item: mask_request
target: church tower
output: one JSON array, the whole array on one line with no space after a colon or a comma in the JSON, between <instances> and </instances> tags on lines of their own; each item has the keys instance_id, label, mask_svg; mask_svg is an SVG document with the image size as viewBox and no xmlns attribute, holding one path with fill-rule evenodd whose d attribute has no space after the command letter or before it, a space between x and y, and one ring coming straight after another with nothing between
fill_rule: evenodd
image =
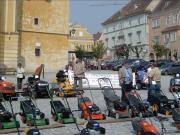
<instances>
[{"instance_id":1,"label":"church tower","mask_svg":"<svg viewBox=\"0 0 180 135\"><path fill-rule=\"evenodd\" d=\"M0 51L4 53L1 54L0 62L8 67L12 67L16 68L18 62L21 62L25 68L25 72L32 72L41 64L45 64L45 70L50 72L52 71L56 72L58 70L62 68L67 64L68 58L68 44L69 26L68 28L69 20L69 0L0 0L0 29L1 33L0 38Z\"/></svg>"},{"instance_id":2,"label":"church tower","mask_svg":"<svg viewBox=\"0 0 180 135\"><path fill-rule=\"evenodd\" d=\"M0 64L6 66L4 67L12 68L17 66L18 50L18 38L17 21L17 17L16 19L17 13L17 7L18 3L16 2L19 0L0 0Z\"/></svg>"}]
</instances>

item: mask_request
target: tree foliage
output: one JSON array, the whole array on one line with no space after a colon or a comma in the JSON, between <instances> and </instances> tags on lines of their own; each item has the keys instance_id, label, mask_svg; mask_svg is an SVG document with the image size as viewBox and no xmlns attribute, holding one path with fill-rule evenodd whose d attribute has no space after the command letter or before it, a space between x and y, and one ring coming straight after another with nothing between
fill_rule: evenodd
<instances>
[{"instance_id":1,"label":"tree foliage","mask_svg":"<svg viewBox=\"0 0 180 135\"><path fill-rule=\"evenodd\" d=\"M75 53L77 58L82 59L85 55L86 54L85 49L84 51L81 47L77 46L76 45Z\"/></svg>"},{"instance_id":2,"label":"tree foliage","mask_svg":"<svg viewBox=\"0 0 180 135\"><path fill-rule=\"evenodd\" d=\"M128 45L124 44L125 45L116 46L115 50L117 50L115 52L118 59L122 58L120 57L125 57L127 60L129 56L129 52L130 50Z\"/></svg>"},{"instance_id":3,"label":"tree foliage","mask_svg":"<svg viewBox=\"0 0 180 135\"><path fill-rule=\"evenodd\" d=\"M97 59L101 59L103 56L106 50L105 46L104 48L104 44L105 43L101 42L99 43L92 48L92 56Z\"/></svg>"},{"instance_id":4,"label":"tree foliage","mask_svg":"<svg viewBox=\"0 0 180 135\"><path fill-rule=\"evenodd\" d=\"M157 59L163 56L167 55L168 51L169 50L162 45L158 45L160 44L156 43L153 45L153 49L157 58Z\"/></svg>"},{"instance_id":5,"label":"tree foliage","mask_svg":"<svg viewBox=\"0 0 180 135\"><path fill-rule=\"evenodd\" d=\"M131 51L136 54L136 57L139 58L140 58L140 55L143 50L143 47L133 46L135 47L130 47Z\"/></svg>"}]
</instances>

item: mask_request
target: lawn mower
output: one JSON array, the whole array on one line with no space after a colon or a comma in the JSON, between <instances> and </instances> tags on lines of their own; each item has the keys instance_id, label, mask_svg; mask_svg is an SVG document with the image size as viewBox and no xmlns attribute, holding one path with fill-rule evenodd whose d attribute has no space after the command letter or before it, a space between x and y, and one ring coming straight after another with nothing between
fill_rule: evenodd
<instances>
[{"instance_id":1,"label":"lawn mower","mask_svg":"<svg viewBox=\"0 0 180 135\"><path fill-rule=\"evenodd\" d=\"M16 125L18 129L20 126L19 122L17 121L13 118L13 114L11 112L7 111L7 110L2 103L1 101L0 106L0 129L5 129L16 128Z\"/></svg>"},{"instance_id":2,"label":"lawn mower","mask_svg":"<svg viewBox=\"0 0 180 135\"><path fill-rule=\"evenodd\" d=\"M82 111L81 114L81 118L83 118L87 120L91 119L94 120L101 120L106 119L106 116L103 114L101 112L98 106L91 101L88 97L79 97L78 100L78 109Z\"/></svg>"},{"instance_id":3,"label":"lawn mower","mask_svg":"<svg viewBox=\"0 0 180 135\"><path fill-rule=\"evenodd\" d=\"M156 127L151 124L144 119L141 118L140 120L139 118L137 119L132 120L132 126L134 130L136 135L159 135L159 133Z\"/></svg>"},{"instance_id":4,"label":"lawn mower","mask_svg":"<svg viewBox=\"0 0 180 135\"><path fill-rule=\"evenodd\" d=\"M171 88L171 92L175 100L175 107L172 112L172 117L174 121L177 128L178 129L180 130L180 95L177 89L176 90L172 90Z\"/></svg>"},{"instance_id":5,"label":"lawn mower","mask_svg":"<svg viewBox=\"0 0 180 135\"><path fill-rule=\"evenodd\" d=\"M169 91L172 92L177 91L175 92L179 92L180 90L180 79L179 75L180 74L176 75L176 77L171 78L170 83Z\"/></svg>"},{"instance_id":6,"label":"lawn mower","mask_svg":"<svg viewBox=\"0 0 180 135\"><path fill-rule=\"evenodd\" d=\"M180 130L180 106L179 108L175 108L172 113L172 117L175 123L177 129Z\"/></svg>"},{"instance_id":7,"label":"lawn mower","mask_svg":"<svg viewBox=\"0 0 180 135\"><path fill-rule=\"evenodd\" d=\"M117 118L116 119L124 117L130 117L129 115L129 111L128 104L126 102L122 101L121 103L120 98L120 97L116 95L115 91L114 90L111 82L109 78L99 78L98 81L99 85L102 90L102 91L104 98L104 99L106 103L108 114L108 116L113 117ZM107 84L105 85L102 84Z\"/></svg>"},{"instance_id":8,"label":"lawn mower","mask_svg":"<svg viewBox=\"0 0 180 135\"><path fill-rule=\"evenodd\" d=\"M131 117L137 117L135 116L142 117L149 117L153 116L153 114L151 110L150 111L150 106L148 102L144 102L139 94L136 90L129 90L131 91L126 91L125 94L127 101L127 102L129 106L129 111L131 111L130 114L131 112Z\"/></svg>"},{"instance_id":9,"label":"lawn mower","mask_svg":"<svg viewBox=\"0 0 180 135\"><path fill-rule=\"evenodd\" d=\"M69 80L67 76L65 71L61 70L56 74L56 81L53 81L52 89L51 90L55 92L57 96L64 97L73 97L77 95L81 95L79 94L83 93L83 91L75 90L72 85L71 85Z\"/></svg>"},{"instance_id":10,"label":"lawn mower","mask_svg":"<svg viewBox=\"0 0 180 135\"><path fill-rule=\"evenodd\" d=\"M9 98L10 97L15 95L15 87L14 83L10 82L5 80L4 77L0 77L0 91L3 95L4 99L8 100Z\"/></svg>"},{"instance_id":11,"label":"lawn mower","mask_svg":"<svg viewBox=\"0 0 180 135\"><path fill-rule=\"evenodd\" d=\"M35 74L34 72L33 76L29 77L28 78L26 85L25 84L23 89L25 93L26 94L34 92L33 93L35 98L40 97L47 97L49 95L47 91L48 88L49 90L49 83L45 81L40 79L42 70L44 75L44 65L42 64L35 70ZM31 96L30 94L29 96Z\"/></svg>"},{"instance_id":12,"label":"lawn mower","mask_svg":"<svg viewBox=\"0 0 180 135\"><path fill-rule=\"evenodd\" d=\"M157 115L158 113L166 115L170 115L172 114L172 110L175 106L175 100L171 99L168 99L167 96L166 97L162 90L161 91L157 85L153 85L155 86L151 86L151 88L148 92L148 101L151 105L153 110L154 115Z\"/></svg>"},{"instance_id":13,"label":"lawn mower","mask_svg":"<svg viewBox=\"0 0 180 135\"><path fill-rule=\"evenodd\" d=\"M79 98L78 96L78 109L82 111L81 114L81 118L83 118L87 120L91 119L92 120L101 120L106 119L106 118L105 114L102 114L99 107L94 103L94 101L93 96L91 91L89 82L87 78L83 78L86 80L90 90L89 91L91 96L92 102L89 97L83 97L81 93Z\"/></svg>"},{"instance_id":14,"label":"lawn mower","mask_svg":"<svg viewBox=\"0 0 180 135\"><path fill-rule=\"evenodd\" d=\"M63 103L59 100L53 100L53 97L49 91L48 91L50 99L52 100L50 101L51 111L52 117L54 121L58 121L58 122L66 124L71 123L75 123L76 119L75 119L69 106L69 104L67 100L66 101L66 105L67 103L68 107L65 107Z\"/></svg>"},{"instance_id":15,"label":"lawn mower","mask_svg":"<svg viewBox=\"0 0 180 135\"><path fill-rule=\"evenodd\" d=\"M99 123L95 121L91 120L89 120L86 125L86 126L82 131L81 129L80 133L74 135L104 135L105 133L105 128L101 127Z\"/></svg>"},{"instance_id":16,"label":"lawn mower","mask_svg":"<svg viewBox=\"0 0 180 135\"><path fill-rule=\"evenodd\" d=\"M17 130L18 135L20 135L19 129L20 125L19 121L16 120L16 114L14 112L12 104L12 97L7 98L9 99L9 102L11 111L10 113L6 107L6 106L5 102L6 103L2 93L0 93L0 98L2 102L0 102L0 129L9 129L16 128ZM4 102L4 105L3 104Z\"/></svg>"},{"instance_id":17,"label":"lawn mower","mask_svg":"<svg viewBox=\"0 0 180 135\"><path fill-rule=\"evenodd\" d=\"M32 99L26 99L21 101L20 102L20 108L22 112L20 114L22 122L27 124L29 126L38 126L49 125L49 119L45 118L45 114L42 112L40 110L33 102Z\"/></svg>"}]
</instances>

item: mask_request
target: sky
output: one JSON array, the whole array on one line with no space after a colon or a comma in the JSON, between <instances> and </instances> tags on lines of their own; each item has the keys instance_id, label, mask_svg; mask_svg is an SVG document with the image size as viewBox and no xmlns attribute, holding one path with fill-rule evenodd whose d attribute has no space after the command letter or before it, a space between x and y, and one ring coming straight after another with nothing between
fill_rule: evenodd
<instances>
[{"instance_id":1,"label":"sky","mask_svg":"<svg viewBox=\"0 0 180 135\"><path fill-rule=\"evenodd\" d=\"M99 31L102 31L102 27L101 23L103 23L106 19L110 17L124 6L130 0L70 0L70 22L74 24L74 23L78 23L88 28L88 31L92 34L93 34Z\"/></svg>"}]
</instances>

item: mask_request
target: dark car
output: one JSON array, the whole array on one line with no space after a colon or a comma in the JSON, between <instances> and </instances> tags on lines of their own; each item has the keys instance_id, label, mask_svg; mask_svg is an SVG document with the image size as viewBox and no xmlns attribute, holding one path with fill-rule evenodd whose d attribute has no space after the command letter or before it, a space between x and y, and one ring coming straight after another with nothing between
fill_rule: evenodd
<instances>
[{"instance_id":1,"label":"dark car","mask_svg":"<svg viewBox=\"0 0 180 135\"><path fill-rule=\"evenodd\" d=\"M124 61L125 60L118 60L117 62L112 65L112 70L116 71L120 70L119 69L122 65Z\"/></svg>"},{"instance_id":2,"label":"dark car","mask_svg":"<svg viewBox=\"0 0 180 135\"><path fill-rule=\"evenodd\" d=\"M164 65L168 65L166 64L171 63L174 61L170 60L157 60L156 62L158 67L160 67Z\"/></svg>"},{"instance_id":3,"label":"dark car","mask_svg":"<svg viewBox=\"0 0 180 135\"><path fill-rule=\"evenodd\" d=\"M132 68L133 70L137 69L140 65L145 65L148 63L145 64L145 61L142 59L126 59L128 60L123 60L119 63L116 65L115 65L113 70L117 71L120 70L118 69L122 67L123 63L125 63L129 64Z\"/></svg>"},{"instance_id":4,"label":"dark car","mask_svg":"<svg viewBox=\"0 0 180 135\"><path fill-rule=\"evenodd\" d=\"M161 67L161 74L166 75L172 75L179 74L180 72L180 62L172 63L174 62L166 64L162 66Z\"/></svg>"}]
</instances>

